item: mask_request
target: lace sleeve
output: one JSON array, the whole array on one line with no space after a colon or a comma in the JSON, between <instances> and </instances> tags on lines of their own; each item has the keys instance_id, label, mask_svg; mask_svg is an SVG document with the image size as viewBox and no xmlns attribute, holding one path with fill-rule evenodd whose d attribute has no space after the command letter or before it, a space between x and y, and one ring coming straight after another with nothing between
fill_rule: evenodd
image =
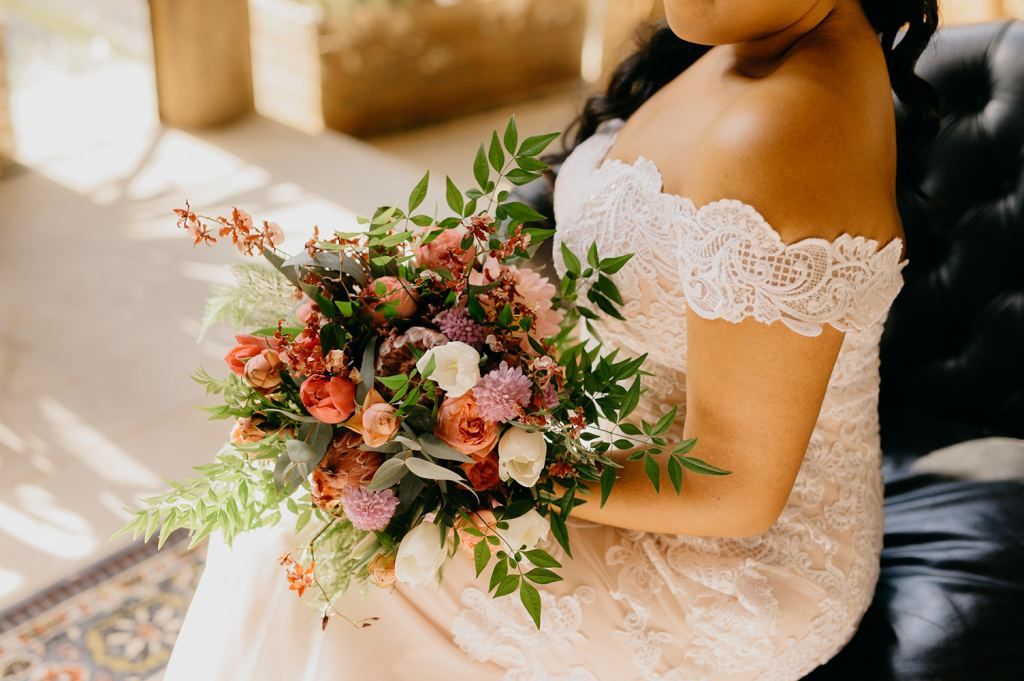
<instances>
[{"instance_id":1,"label":"lace sleeve","mask_svg":"<svg viewBox=\"0 0 1024 681\"><path fill-rule=\"evenodd\" d=\"M834 241L811 237L788 245L754 208L739 201L729 200L711 203L695 212L679 232L679 265L686 301L697 314L706 319L722 318L736 323L749 316L767 324L779 320L803 336L819 336L823 322L843 331L865 328L885 314L903 284L901 271L908 261L898 262L903 242L896 238L879 251L877 241L844 233Z\"/></svg>"}]
</instances>

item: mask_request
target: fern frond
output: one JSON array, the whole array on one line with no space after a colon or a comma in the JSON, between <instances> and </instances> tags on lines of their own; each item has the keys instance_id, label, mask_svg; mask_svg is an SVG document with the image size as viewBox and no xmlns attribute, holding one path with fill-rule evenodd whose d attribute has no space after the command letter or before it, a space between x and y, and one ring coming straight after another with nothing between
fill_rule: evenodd
<instances>
[{"instance_id":1,"label":"fern frond","mask_svg":"<svg viewBox=\"0 0 1024 681\"><path fill-rule=\"evenodd\" d=\"M202 318L199 341L214 323L222 322L239 329L276 326L279 319L286 318L297 303L294 298L295 287L276 270L257 263L232 264L229 268L237 283L230 286L218 286L213 288L213 295L208 301Z\"/></svg>"}]
</instances>

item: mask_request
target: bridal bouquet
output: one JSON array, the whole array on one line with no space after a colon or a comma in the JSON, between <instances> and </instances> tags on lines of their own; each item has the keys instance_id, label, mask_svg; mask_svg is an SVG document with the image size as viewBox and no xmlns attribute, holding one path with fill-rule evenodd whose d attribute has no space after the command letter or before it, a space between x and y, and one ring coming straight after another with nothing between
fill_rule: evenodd
<instances>
[{"instance_id":1,"label":"bridal bouquet","mask_svg":"<svg viewBox=\"0 0 1024 681\"><path fill-rule=\"evenodd\" d=\"M490 564L489 588L497 598L516 591L538 627L542 602L535 585L558 581L560 563L540 546L550 533L571 559L566 519L591 493L585 482L598 482L602 506L615 486L617 463L606 455L611 446L634 450L629 459L644 459L652 484L660 487L658 455L668 455L668 474L678 494L684 469L703 474L725 473L687 455L694 439L670 446L661 436L673 423L675 410L655 423L624 421L639 403L643 357L622 359L585 347L572 335L581 318L590 321L599 313L576 302L583 296L603 313L620 319L621 296L610 278L631 256L601 258L593 247L583 261L563 246L567 274L557 287L524 264L535 246L553 232L523 225L544 217L509 196L503 181L522 186L548 167L537 158L558 133L519 139L513 117L502 136L480 145L473 168L478 187L462 192L446 178L447 218L418 211L427 193L429 173L414 188L404 209L391 205L360 221L363 230L321 237L317 228L303 251L290 257L278 250L284 233L273 221L259 224L237 207L229 217L205 218L187 207L174 211L196 245L228 238L246 255L262 255L268 264L235 265L237 285L217 290L207 309L203 327L221 321L248 328L225 358L231 373L220 379L200 370L194 378L224 402L203 409L214 419L234 419L231 440L211 463L196 467L201 477L171 484L171 491L149 499L122 531L150 537L160 526L159 542L178 527L190 528L193 544L218 529L229 544L238 533L280 522L282 504L296 517L296 533L314 521L307 544L280 558L294 591L314 590L326 624L340 595L353 584L387 587L399 581L418 589L432 582L445 560L463 549L473 556L478 578Z\"/></svg>"}]
</instances>

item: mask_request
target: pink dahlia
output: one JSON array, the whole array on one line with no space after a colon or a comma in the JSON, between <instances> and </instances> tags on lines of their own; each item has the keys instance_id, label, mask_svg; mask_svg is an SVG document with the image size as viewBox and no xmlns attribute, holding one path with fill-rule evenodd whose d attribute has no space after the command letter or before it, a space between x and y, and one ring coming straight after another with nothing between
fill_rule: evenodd
<instances>
[{"instance_id":1,"label":"pink dahlia","mask_svg":"<svg viewBox=\"0 0 1024 681\"><path fill-rule=\"evenodd\" d=\"M524 407L529 403L532 393L532 381L523 372L520 367L510 368L507 362L502 361L500 366L482 377L473 389L478 411L481 417L487 420L497 422L511 420L519 413L516 407L517 403Z\"/></svg>"},{"instance_id":2,"label":"pink dahlia","mask_svg":"<svg viewBox=\"0 0 1024 681\"><path fill-rule=\"evenodd\" d=\"M399 500L390 489L379 491L370 491L362 487L349 487L342 499L342 504L346 515L357 528L370 531L381 530L385 528L399 505Z\"/></svg>"},{"instance_id":3,"label":"pink dahlia","mask_svg":"<svg viewBox=\"0 0 1024 681\"><path fill-rule=\"evenodd\" d=\"M478 351L482 350L488 333L487 329L470 318L466 307L456 307L444 311L437 315L434 320L441 332L451 341L462 342L472 347Z\"/></svg>"},{"instance_id":4,"label":"pink dahlia","mask_svg":"<svg viewBox=\"0 0 1024 681\"><path fill-rule=\"evenodd\" d=\"M514 266L508 267L515 279L517 293L521 296L528 307L532 308L534 315L534 321L530 333L535 338L546 338L558 334L564 314L556 309L552 309L552 298L557 291L556 287L545 277L540 276L537 272L531 269L519 269Z\"/></svg>"}]
</instances>

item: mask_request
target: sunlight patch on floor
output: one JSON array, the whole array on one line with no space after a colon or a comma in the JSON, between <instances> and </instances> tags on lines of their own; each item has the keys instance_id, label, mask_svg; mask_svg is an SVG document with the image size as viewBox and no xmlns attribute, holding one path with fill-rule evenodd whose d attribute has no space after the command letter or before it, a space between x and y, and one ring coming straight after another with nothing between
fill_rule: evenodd
<instances>
[{"instance_id":1,"label":"sunlight patch on floor","mask_svg":"<svg viewBox=\"0 0 1024 681\"><path fill-rule=\"evenodd\" d=\"M157 474L133 458L95 429L83 421L74 413L51 397L44 397L39 400L40 411L50 424L54 435L63 447L104 479L123 485L148 490L162 489L165 485Z\"/></svg>"}]
</instances>

